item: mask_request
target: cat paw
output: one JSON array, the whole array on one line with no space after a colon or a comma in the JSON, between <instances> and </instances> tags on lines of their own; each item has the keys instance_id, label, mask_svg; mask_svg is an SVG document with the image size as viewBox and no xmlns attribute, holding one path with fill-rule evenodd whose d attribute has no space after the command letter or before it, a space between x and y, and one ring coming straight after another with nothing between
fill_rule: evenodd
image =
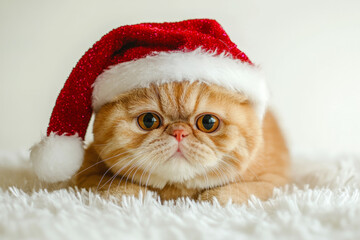
<instances>
[{"instance_id":1,"label":"cat paw","mask_svg":"<svg viewBox=\"0 0 360 240\"><path fill-rule=\"evenodd\" d=\"M146 194L146 189L136 185L135 186L129 187L120 186L118 187L114 187L107 189L103 189L95 191L94 189L94 192L98 193L101 197L108 200L114 197L118 199L120 199L124 196L133 196L136 198L142 197L143 198Z\"/></svg>"},{"instance_id":2,"label":"cat paw","mask_svg":"<svg viewBox=\"0 0 360 240\"><path fill-rule=\"evenodd\" d=\"M202 192L198 197L198 201L203 201L212 202L210 203L218 202L220 205L225 206L230 199L227 199L218 195L218 191L215 189L210 189Z\"/></svg>"},{"instance_id":3,"label":"cat paw","mask_svg":"<svg viewBox=\"0 0 360 240\"><path fill-rule=\"evenodd\" d=\"M217 202L222 206L224 206L231 202L232 203L238 204L242 204L246 203L248 199L245 195L240 192L230 191L229 187L223 186L225 187L219 187L203 191L198 197L198 201L204 201L213 202L211 203Z\"/></svg>"}]
</instances>

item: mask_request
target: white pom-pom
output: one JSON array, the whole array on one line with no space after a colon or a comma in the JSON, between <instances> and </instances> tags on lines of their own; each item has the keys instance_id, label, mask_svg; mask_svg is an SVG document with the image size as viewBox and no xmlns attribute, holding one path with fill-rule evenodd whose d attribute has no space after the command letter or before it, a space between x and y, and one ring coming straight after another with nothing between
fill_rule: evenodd
<instances>
[{"instance_id":1,"label":"white pom-pom","mask_svg":"<svg viewBox=\"0 0 360 240\"><path fill-rule=\"evenodd\" d=\"M44 137L40 142L31 148L30 159L32 162L34 171L39 178L47 182L56 182L68 180L81 168L84 155L84 151L82 139L77 136L67 136L63 135L61 136L51 133L49 137Z\"/></svg>"}]
</instances>

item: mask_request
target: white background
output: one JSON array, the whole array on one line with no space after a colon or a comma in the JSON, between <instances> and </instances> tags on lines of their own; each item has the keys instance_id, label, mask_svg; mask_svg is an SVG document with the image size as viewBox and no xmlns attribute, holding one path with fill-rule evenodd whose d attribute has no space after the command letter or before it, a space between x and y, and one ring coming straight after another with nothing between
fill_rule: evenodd
<instances>
[{"instance_id":1,"label":"white background","mask_svg":"<svg viewBox=\"0 0 360 240\"><path fill-rule=\"evenodd\" d=\"M296 1L282 0L261 1L257 0L189 1L154 0L150 1L91 1L40 1L0 0L0 150L12 150L28 148L45 133L50 115L57 96L70 72L85 51L103 35L112 29L127 24L156 21L175 21L193 18L212 18L219 21L239 48L245 52L254 63L261 65L266 74L272 93L272 104L280 120L292 150L298 152L335 153L360 153L360 1L301 0Z\"/></svg>"}]
</instances>

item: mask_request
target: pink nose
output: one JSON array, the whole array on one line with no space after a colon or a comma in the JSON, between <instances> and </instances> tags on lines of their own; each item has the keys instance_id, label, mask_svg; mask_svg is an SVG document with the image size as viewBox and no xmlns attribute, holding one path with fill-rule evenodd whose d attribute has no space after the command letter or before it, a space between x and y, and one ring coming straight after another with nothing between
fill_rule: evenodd
<instances>
[{"instance_id":1,"label":"pink nose","mask_svg":"<svg viewBox=\"0 0 360 240\"><path fill-rule=\"evenodd\" d=\"M188 134L185 130L181 129L178 129L174 130L172 134L177 140L179 143L184 137L188 136Z\"/></svg>"}]
</instances>

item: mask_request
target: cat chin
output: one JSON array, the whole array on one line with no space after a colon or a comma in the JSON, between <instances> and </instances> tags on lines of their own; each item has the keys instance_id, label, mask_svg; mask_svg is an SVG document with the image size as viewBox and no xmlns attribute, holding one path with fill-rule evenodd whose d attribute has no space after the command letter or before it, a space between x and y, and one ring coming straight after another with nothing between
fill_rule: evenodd
<instances>
[{"instance_id":1,"label":"cat chin","mask_svg":"<svg viewBox=\"0 0 360 240\"><path fill-rule=\"evenodd\" d=\"M191 163L189 161L184 155L181 151L176 151L173 155L166 160L164 164L184 164L182 163L186 162L191 165Z\"/></svg>"},{"instance_id":2,"label":"cat chin","mask_svg":"<svg viewBox=\"0 0 360 240\"><path fill-rule=\"evenodd\" d=\"M191 163L187 158L185 158L183 154L179 152L176 152L176 153L160 166L158 166L154 172L157 175L162 177L165 181L170 182L183 182L187 180L192 178L198 174L198 171Z\"/></svg>"},{"instance_id":3,"label":"cat chin","mask_svg":"<svg viewBox=\"0 0 360 240\"><path fill-rule=\"evenodd\" d=\"M189 161L182 153L176 152L172 157L165 161L162 165L157 167L152 173L147 185L157 188L162 188L169 184L183 185L187 188L207 188L220 185L224 183L217 178L203 178L208 173L204 172L211 166L197 166Z\"/></svg>"},{"instance_id":4,"label":"cat chin","mask_svg":"<svg viewBox=\"0 0 360 240\"><path fill-rule=\"evenodd\" d=\"M171 184L179 185L185 187L189 189L206 189L219 186L226 184L231 181L235 179L233 176L228 179L211 178L207 178L203 177L204 173L200 174L192 173L194 174L181 175L179 170L178 172L172 171L165 175L163 171L158 174L153 173L146 186L152 186L152 187L161 189L165 187L166 185Z\"/></svg>"},{"instance_id":5,"label":"cat chin","mask_svg":"<svg viewBox=\"0 0 360 240\"><path fill-rule=\"evenodd\" d=\"M187 159L184 156L181 152L175 152L171 157L158 166L153 170L148 182L147 185L157 188L162 188L166 185L176 183L176 184L183 183L193 178L199 174L199 169L197 168Z\"/></svg>"}]
</instances>

